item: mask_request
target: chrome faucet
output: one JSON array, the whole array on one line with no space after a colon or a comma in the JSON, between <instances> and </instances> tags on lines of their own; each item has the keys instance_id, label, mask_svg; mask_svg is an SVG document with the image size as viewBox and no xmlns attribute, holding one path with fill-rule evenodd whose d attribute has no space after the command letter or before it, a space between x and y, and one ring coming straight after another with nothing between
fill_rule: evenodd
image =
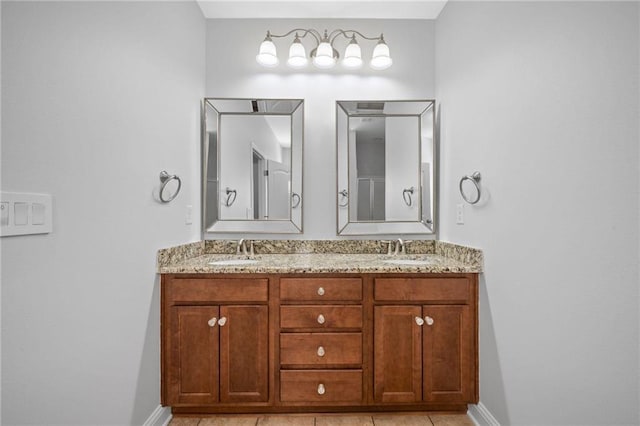
<instances>
[{"instance_id":1,"label":"chrome faucet","mask_svg":"<svg viewBox=\"0 0 640 426\"><path fill-rule=\"evenodd\" d=\"M236 250L236 254L240 254L247 255L247 248L245 239L240 239L237 243Z\"/></svg>"},{"instance_id":2,"label":"chrome faucet","mask_svg":"<svg viewBox=\"0 0 640 426\"><path fill-rule=\"evenodd\" d=\"M240 239L237 243L236 248L236 254L240 255L241 254L247 256L254 256L254 242L252 241L248 241L244 239ZM250 248L247 247L249 246Z\"/></svg>"},{"instance_id":3,"label":"chrome faucet","mask_svg":"<svg viewBox=\"0 0 640 426\"><path fill-rule=\"evenodd\" d=\"M406 250L405 243L401 238L398 238L396 244L395 248L394 255L398 255L399 253L404 254L406 254Z\"/></svg>"}]
</instances>

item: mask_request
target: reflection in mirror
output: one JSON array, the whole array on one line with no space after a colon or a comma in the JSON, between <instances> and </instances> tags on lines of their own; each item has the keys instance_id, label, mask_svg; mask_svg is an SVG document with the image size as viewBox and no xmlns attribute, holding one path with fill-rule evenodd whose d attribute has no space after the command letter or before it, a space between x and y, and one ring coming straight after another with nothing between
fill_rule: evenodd
<instances>
[{"instance_id":1,"label":"reflection in mirror","mask_svg":"<svg viewBox=\"0 0 640 426\"><path fill-rule=\"evenodd\" d=\"M401 233L414 234L435 233L434 218L434 161L435 157L434 136L434 101L338 101L337 105L338 177L338 235Z\"/></svg>"},{"instance_id":2,"label":"reflection in mirror","mask_svg":"<svg viewBox=\"0 0 640 426\"><path fill-rule=\"evenodd\" d=\"M220 99L210 98L204 100L203 169L203 234L219 232L253 232L300 233L302 229L302 155L303 133L303 101L280 99Z\"/></svg>"}]
</instances>

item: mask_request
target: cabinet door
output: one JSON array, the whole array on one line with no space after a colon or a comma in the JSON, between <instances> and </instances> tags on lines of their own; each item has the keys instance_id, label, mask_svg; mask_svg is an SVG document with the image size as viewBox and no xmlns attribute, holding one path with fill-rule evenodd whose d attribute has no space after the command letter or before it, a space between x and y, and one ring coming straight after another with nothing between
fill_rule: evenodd
<instances>
[{"instance_id":1,"label":"cabinet door","mask_svg":"<svg viewBox=\"0 0 640 426\"><path fill-rule=\"evenodd\" d=\"M416 323L415 317L421 318L422 306L375 306L374 311L374 398L376 402L394 403L405 402L417 402L422 400L422 327Z\"/></svg>"},{"instance_id":2,"label":"cabinet door","mask_svg":"<svg viewBox=\"0 0 640 426\"><path fill-rule=\"evenodd\" d=\"M469 307L460 305L442 305L438 306L423 306L423 313L425 321L423 328L423 397L426 402L441 402L462 403L471 401L474 377L474 363L472 351L473 334Z\"/></svg>"},{"instance_id":3,"label":"cabinet door","mask_svg":"<svg viewBox=\"0 0 640 426\"><path fill-rule=\"evenodd\" d=\"M218 327L215 322L219 316L218 307L200 306L178 306L171 308L171 328L169 388L168 403L172 405L183 404L210 404L218 401L218 346L219 338Z\"/></svg>"},{"instance_id":4,"label":"cabinet door","mask_svg":"<svg viewBox=\"0 0 640 426\"><path fill-rule=\"evenodd\" d=\"M266 402L268 398L268 307L263 305L249 306L222 306L220 310L221 318L227 318L220 328L220 402Z\"/></svg>"}]
</instances>

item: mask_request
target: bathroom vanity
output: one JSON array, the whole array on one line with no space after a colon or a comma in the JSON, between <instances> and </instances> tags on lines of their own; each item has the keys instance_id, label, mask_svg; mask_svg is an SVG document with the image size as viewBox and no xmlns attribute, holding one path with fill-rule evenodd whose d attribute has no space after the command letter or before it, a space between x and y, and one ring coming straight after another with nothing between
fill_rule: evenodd
<instances>
[{"instance_id":1,"label":"bathroom vanity","mask_svg":"<svg viewBox=\"0 0 640 426\"><path fill-rule=\"evenodd\" d=\"M478 274L483 266L481 251L435 241L420 242L408 255L386 255L382 242L344 242L365 245L353 254L338 242L316 242L319 247L309 247L310 242L298 242L283 253L273 253L273 242L256 242L257 255L246 262L230 253L225 243L208 241L159 252L159 271L162 275L161 306L162 338L162 405L171 406L174 413L325 412L427 410L466 411L468 403L478 403Z\"/></svg>"}]
</instances>

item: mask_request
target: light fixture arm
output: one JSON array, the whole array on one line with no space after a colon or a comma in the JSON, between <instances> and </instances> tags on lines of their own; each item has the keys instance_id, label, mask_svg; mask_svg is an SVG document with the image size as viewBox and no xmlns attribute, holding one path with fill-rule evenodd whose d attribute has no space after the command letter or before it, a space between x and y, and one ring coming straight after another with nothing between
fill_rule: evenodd
<instances>
[{"instance_id":1,"label":"light fixture arm","mask_svg":"<svg viewBox=\"0 0 640 426\"><path fill-rule=\"evenodd\" d=\"M338 36L341 35L348 39L352 39L356 34L363 39L368 40L378 40L383 39L383 33L378 37L368 37L364 35L360 32L356 30L348 30L336 29L331 32L329 36L331 45L333 45L333 43ZM351 32L351 35L347 34Z\"/></svg>"},{"instance_id":2,"label":"light fixture arm","mask_svg":"<svg viewBox=\"0 0 640 426\"><path fill-rule=\"evenodd\" d=\"M267 31L267 37L278 38L283 38L288 36L294 33L300 38L304 38L308 35L310 35L314 38L316 42L316 46L320 44L322 36L317 30L313 29L296 28L291 30L286 33L281 35L273 34L269 31ZM301 32L301 35L298 33Z\"/></svg>"}]
</instances>

